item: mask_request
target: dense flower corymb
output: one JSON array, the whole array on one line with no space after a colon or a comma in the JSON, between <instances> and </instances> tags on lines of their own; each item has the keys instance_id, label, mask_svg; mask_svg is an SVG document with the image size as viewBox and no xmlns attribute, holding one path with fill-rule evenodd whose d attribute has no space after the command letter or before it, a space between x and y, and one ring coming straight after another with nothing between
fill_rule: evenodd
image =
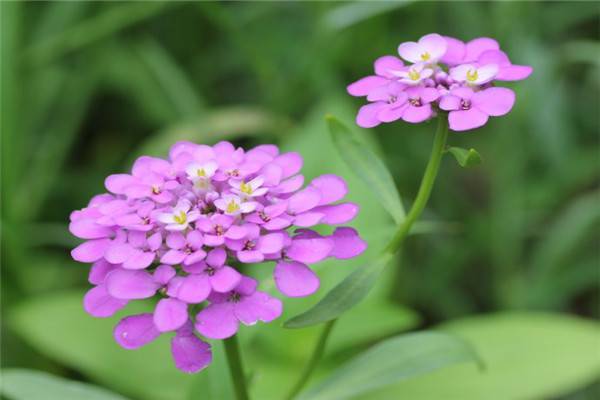
<instances>
[{"instance_id":1,"label":"dense flower corymb","mask_svg":"<svg viewBox=\"0 0 600 400\"><path fill-rule=\"evenodd\" d=\"M334 175L322 175L303 188L304 178L299 174L303 161L297 152L280 154L275 145L261 145L246 152L225 141L212 146L181 142L171 148L168 160L144 156L135 161L131 174L110 175L104 183L110 193L95 196L86 208L71 213L70 232L86 241L72 251L74 260L92 264L88 279L94 286L84 297L84 309L95 317L109 317L135 299L158 298L154 311L122 318L114 330L115 341L127 349L136 349L152 341L165 332L175 332L170 345L176 366L186 372L196 372L206 367L212 360L210 345L201 340L193 330L209 339L224 339L236 334L240 324L252 325L259 321L270 322L282 314L282 301L256 289L257 281L240 273L239 265L273 261L275 285L282 294L291 297L307 296L319 289L319 279L309 266L330 257L340 259L355 257L364 251L366 244L351 227L338 227L329 235L323 236L308 228L321 224L332 225L346 224L356 216L359 206L342 200L348 191L344 179Z\"/></svg>"},{"instance_id":2,"label":"dense flower corymb","mask_svg":"<svg viewBox=\"0 0 600 400\"><path fill-rule=\"evenodd\" d=\"M434 117L438 110L448 111L449 128L455 131L465 131L483 126L488 120L489 116L499 116L507 114L511 109L515 101L515 95L512 90L494 86L495 81L515 81L527 78L533 70L530 66L514 65L500 48L498 42L489 38L478 38L466 43L454 38L441 36L434 33L423 36L418 42L408 42L400 44L398 51L400 57L412 64L406 65L400 58L393 56L384 56L376 60L374 64L375 74L361 79L348 86L347 90L352 96L365 97L370 102L359 110L356 121L359 126L367 128L374 127L382 123L395 121L399 119L412 123L419 123Z\"/></svg>"}]
</instances>

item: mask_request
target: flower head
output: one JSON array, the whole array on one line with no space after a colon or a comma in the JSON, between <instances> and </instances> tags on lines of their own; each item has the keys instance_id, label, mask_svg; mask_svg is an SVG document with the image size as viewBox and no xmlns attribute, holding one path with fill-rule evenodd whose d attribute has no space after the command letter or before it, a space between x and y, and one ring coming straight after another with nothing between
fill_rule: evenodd
<instances>
[{"instance_id":1,"label":"flower head","mask_svg":"<svg viewBox=\"0 0 600 400\"><path fill-rule=\"evenodd\" d=\"M366 97L369 103L361 107L356 118L357 125L368 128L400 119L410 123L419 123L436 116L439 111L449 111L449 128L456 131L470 130L484 125L490 116L499 116L508 113L514 104L515 95L510 89L494 87L496 81L513 81L525 79L532 73L531 66L514 65L500 48L498 42L490 38L477 38L466 43L454 38L441 36L435 33L424 36L416 42L404 42L398 48L398 54L413 65L404 65L401 60L393 56L383 56L375 61L375 74L361 79L348 86L349 94L359 97Z\"/></svg>"},{"instance_id":2,"label":"flower head","mask_svg":"<svg viewBox=\"0 0 600 400\"><path fill-rule=\"evenodd\" d=\"M344 259L357 256L365 250L366 244L352 228L337 227L330 235L321 235L307 228L319 225L336 225L348 223L358 212L358 205L342 201L348 190L343 179L334 175L321 175L303 188L304 178L299 174L303 159L296 153L280 153L275 145L262 145L246 151L227 142L209 146L180 141L171 148L168 160L143 156L136 161L130 174L110 175L104 184L110 193L94 197L86 207L71 214L70 232L86 241L72 251L74 260L92 264L88 280L95 286L84 296L84 309L95 317L109 317L123 308L132 300L156 298L153 312L123 317L114 330L115 341L128 350L138 348L164 334L172 334L171 349L176 367L188 373L199 371L209 365L212 359L211 347L197 335L213 339L224 339L236 333L240 326L272 321L282 314L281 300L257 289L259 282L239 272L239 265L270 261L275 266L273 274L276 286L282 294L291 297L307 296L319 289L319 278L309 266L327 258ZM384 76L392 77L391 71L403 66L400 61L385 60Z\"/></svg>"}]
</instances>

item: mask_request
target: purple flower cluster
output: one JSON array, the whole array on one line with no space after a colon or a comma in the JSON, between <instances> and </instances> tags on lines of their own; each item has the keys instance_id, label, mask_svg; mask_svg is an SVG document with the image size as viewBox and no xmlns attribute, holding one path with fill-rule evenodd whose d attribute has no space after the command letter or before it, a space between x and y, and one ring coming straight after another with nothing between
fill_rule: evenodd
<instances>
[{"instance_id":1,"label":"purple flower cluster","mask_svg":"<svg viewBox=\"0 0 600 400\"><path fill-rule=\"evenodd\" d=\"M242 274L240 265L275 261L274 280L279 291L289 297L307 296L319 289L319 278L308 266L330 257L344 259L355 257L365 250L366 244L352 227L338 227L329 235L322 235L309 228L319 224L334 225L345 224L355 217L359 209L356 204L341 201L348 191L343 179L334 175L322 175L303 188L302 158L294 152L280 154L275 145L262 145L246 151L225 141L212 146L180 142L171 147L168 160L143 156L134 163L131 174L110 175L104 183L110 193L95 196L87 207L71 214L70 232L86 241L72 251L73 259L92 264L88 280L95 286L84 296L84 309L95 317L109 317L134 299L159 298L153 312L125 317L116 325L114 338L123 348L136 349L157 338L161 333L175 331L171 347L176 366L185 372L196 372L206 367L212 360L210 346L196 336L196 332L209 339L225 339L237 333L240 323L247 325L275 320L282 314L282 301L256 289L258 281Z\"/></svg>"},{"instance_id":2,"label":"purple flower cluster","mask_svg":"<svg viewBox=\"0 0 600 400\"><path fill-rule=\"evenodd\" d=\"M367 128L374 127L382 123L391 122L401 119L410 123L417 123L425 121L435 116L437 110L448 111L449 128L455 131L465 131L483 126L490 116L499 116L507 114L511 109L515 101L515 94L511 89L494 86L494 81L516 81L525 79L533 72L530 66L513 65L506 54L500 50L498 42L490 38L478 38L465 43L457 39L433 33L424 36L417 42L407 42L400 44L398 51L401 58L413 64L405 65L400 58L393 56L384 56L376 60L374 64L375 74L361 79L347 87L349 94L359 97L366 97L369 103L360 109L356 119L357 125Z\"/></svg>"}]
</instances>

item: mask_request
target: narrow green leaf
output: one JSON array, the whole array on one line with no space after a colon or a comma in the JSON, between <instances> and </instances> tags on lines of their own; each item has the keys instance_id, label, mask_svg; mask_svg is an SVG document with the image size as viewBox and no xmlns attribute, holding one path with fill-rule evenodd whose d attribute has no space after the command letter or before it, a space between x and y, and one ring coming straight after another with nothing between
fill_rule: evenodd
<instances>
[{"instance_id":1,"label":"narrow green leaf","mask_svg":"<svg viewBox=\"0 0 600 400\"><path fill-rule=\"evenodd\" d=\"M455 158L461 167L467 168L472 167L481 163L482 159L480 155L476 150L472 148L467 150L463 148L457 147L449 147L447 151L451 153Z\"/></svg>"},{"instance_id":2,"label":"narrow green leaf","mask_svg":"<svg viewBox=\"0 0 600 400\"><path fill-rule=\"evenodd\" d=\"M471 347L465 342L453 336L436 332L422 332L411 334L401 335L384 341L369 349L339 368L331 375L322 382L299 397L299 400L339 400L351 398L397 382L409 379L454 364L466 362L477 362L478 358Z\"/></svg>"},{"instance_id":3,"label":"narrow green leaf","mask_svg":"<svg viewBox=\"0 0 600 400\"><path fill-rule=\"evenodd\" d=\"M440 326L440 330L463 338L473 345L485 364L485 373L480 373L470 365L457 365L361 396L356 400L423 399L497 400L516 399L557 399L597 380L600 375L600 358L598 354L600 327L598 322L566 315L534 312L503 312L460 319Z\"/></svg>"},{"instance_id":4,"label":"narrow green leaf","mask_svg":"<svg viewBox=\"0 0 600 400\"><path fill-rule=\"evenodd\" d=\"M24 369L8 369L1 372L2 383L0 390L1 394L12 400L79 400L83 399L90 400L127 400L122 396L111 392L103 388L88 384L58 377L44 372Z\"/></svg>"},{"instance_id":5,"label":"narrow green leaf","mask_svg":"<svg viewBox=\"0 0 600 400\"><path fill-rule=\"evenodd\" d=\"M365 146L357 141L353 136L352 131L338 119L332 115L327 115L326 118L332 139L341 157L347 164L367 185L369 189L378 195L377 197L383 206L391 215L397 224L401 223L405 217L405 212L395 185L394 180L382 161Z\"/></svg>"},{"instance_id":6,"label":"narrow green leaf","mask_svg":"<svg viewBox=\"0 0 600 400\"><path fill-rule=\"evenodd\" d=\"M385 253L376 260L370 264L359 268L355 270L331 290L313 307L307 311L290 319L284 323L284 327L289 328L301 328L329 321L338 317L364 299L376 282L378 277L384 268L394 256L390 254Z\"/></svg>"},{"instance_id":7,"label":"narrow green leaf","mask_svg":"<svg viewBox=\"0 0 600 400\"><path fill-rule=\"evenodd\" d=\"M323 21L325 26L333 30L341 30L352 26L371 18L411 4L413 0L396 0L398 1L380 2L354 2L344 3L324 15Z\"/></svg>"}]
</instances>

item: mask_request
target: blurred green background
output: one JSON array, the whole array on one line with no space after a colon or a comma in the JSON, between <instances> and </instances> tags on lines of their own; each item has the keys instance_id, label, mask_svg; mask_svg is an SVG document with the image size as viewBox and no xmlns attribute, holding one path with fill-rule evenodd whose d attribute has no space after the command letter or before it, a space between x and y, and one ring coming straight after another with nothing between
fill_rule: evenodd
<instances>
[{"instance_id":1,"label":"blurred green background","mask_svg":"<svg viewBox=\"0 0 600 400\"><path fill-rule=\"evenodd\" d=\"M119 318L95 319L82 312L81 298L87 284L87 266L70 261L69 250L78 243L66 230L69 212L84 207L91 196L103 191L104 176L128 169L136 155L145 154L164 156L169 145L181 139L210 144L223 139L245 146L271 142L303 153L307 177L330 172L341 174L350 182L351 198L363 207L354 225L369 242L370 250L358 259L343 263L327 262L318 267L324 281L320 293L306 300L288 300L282 321L309 307L352 269L366 263L386 241L394 227L376 197L339 158L330 142L323 116L330 112L350 124L362 101L346 95L344 86L371 72L374 58L395 52L398 44L433 31L467 40L479 36L496 37L515 63L533 65L534 73L528 80L508 85L518 93L513 112L472 133L450 134L450 145L477 148L485 162L476 168L463 169L447 156L418 232L408 240L395 268L390 268L368 299L341 319L314 382L380 338L416 329L443 329L470 340L489 366L482 374L471 365L455 366L366 395L362 399L600 399L600 331L596 320L599 316L599 95L600 81L599 2L550 2L402 2L195 3L181 2L2 2L2 368L25 368L90 383L138 400L228 399L232 394L221 347L215 344L215 363L201 374L188 377L172 366L166 336L138 351L125 351L112 342L112 327ZM285 330L277 322L240 331L254 399L279 400L305 359L320 328ZM413 200L430 150L434 125L397 123L358 132L379 148L396 181L406 207ZM10 399L38 399L27 393L14 379L3 384L3 395ZM259 268L267 282L271 266ZM146 306L128 307L119 317Z\"/></svg>"}]
</instances>

